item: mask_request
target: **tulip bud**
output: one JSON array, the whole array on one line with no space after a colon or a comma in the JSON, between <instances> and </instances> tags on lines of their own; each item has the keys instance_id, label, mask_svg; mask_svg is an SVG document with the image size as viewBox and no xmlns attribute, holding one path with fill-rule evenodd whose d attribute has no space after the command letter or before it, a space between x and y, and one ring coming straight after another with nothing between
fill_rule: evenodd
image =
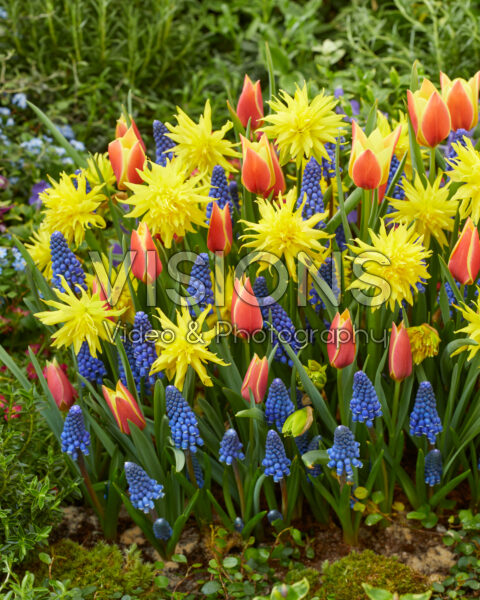
<instances>
[{"instance_id":1,"label":"tulip bud","mask_svg":"<svg viewBox=\"0 0 480 600\"><path fill-rule=\"evenodd\" d=\"M127 189L125 183L134 183L141 184L142 180L138 173L137 169L141 171L144 167L146 158L142 140L138 138L132 125L123 136L109 143L108 148L109 158L117 181L118 189L123 190Z\"/></svg>"},{"instance_id":2,"label":"tulip bud","mask_svg":"<svg viewBox=\"0 0 480 600\"><path fill-rule=\"evenodd\" d=\"M461 234L456 243L452 251L448 264L449 270L453 277L462 284L470 285L476 280L480 267L480 241L478 231L470 217L468 217Z\"/></svg>"},{"instance_id":3,"label":"tulip bud","mask_svg":"<svg viewBox=\"0 0 480 600\"><path fill-rule=\"evenodd\" d=\"M130 422L136 425L139 429L143 430L146 425L145 419L136 401L125 385L119 380L116 386L116 391L102 385L103 395L117 423L119 428L122 433L130 434Z\"/></svg>"},{"instance_id":4,"label":"tulip bud","mask_svg":"<svg viewBox=\"0 0 480 600\"><path fill-rule=\"evenodd\" d=\"M264 114L263 107L263 102L261 90L260 81L256 81L254 85L248 76L249 75L245 75L243 87L237 106L237 116L244 127L246 127L250 118L251 120L251 129L254 130L261 125L261 122Z\"/></svg>"},{"instance_id":5,"label":"tulip bud","mask_svg":"<svg viewBox=\"0 0 480 600\"><path fill-rule=\"evenodd\" d=\"M457 78L452 81L443 73L440 73L440 80L442 95L449 109L451 120L451 126L453 130L462 129L469 130L478 124L478 103L480 76L479 70L468 82L462 78Z\"/></svg>"},{"instance_id":6,"label":"tulip bud","mask_svg":"<svg viewBox=\"0 0 480 600\"><path fill-rule=\"evenodd\" d=\"M392 328L389 349L389 369L390 377L396 381L401 381L407 377L412 373L412 354L410 341L407 330L402 322L397 329L396 323L392 323Z\"/></svg>"},{"instance_id":7,"label":"tulip bud","mask_svg":"<svg viewBox=\"0 0 480 600\"><path fill-rule=\"evenodd\" d=\"M258 301L253 291L249 278L247 277L243 283L241 279L235 279L234 287L232 296L231 313L231 320L234 327L236 335L246 338L262 328L263 324L263 320Z\"/></svg>"},{"instance_id":8,"label":"tulip bud","mask_svg":"<svg viewBox=\"0 0 480 600\"><path fill-rule=\"evenodd\" d=\"M123 113L117 121L115 133L115 138L121 138L127 133L128 129L127 120ZM136 124L132 116L129 114L129 120L136 136L140 143L145 153L146 151L146 146L143 140Z\"/></svg>"},{"instance_id":9,"label":"tulip bud","mask_svg":"<svg viewBox=\"0 0 480 600\"><path fill-rule=\"evenodd\" d=\"M47 382L48 387L53 397L58 408L63 411L68 411L75 402L78 393L73 387L62 368L58 364L55 358L52 363L48 362L47 365L43 371L43 374Z\"/></svg>"},{"instance_id":10,"label":"tulip bud","mask_svg":"<svg viewBox=\"0 0 480 600\"><path fill-rule=\"evenodd\" d=\"M225 255L228 255L231 249L233 241L232 225L232 221L230 213L230 208L228 202L222 210L215 201L213 204L207 239L207 247L212 252L224 252Z\"/></svg>"},{"instance_id":11,"label":"tulip bud","mask_svg":"<svg viewBox=\"0 0 480 600\"><path fill-rule=\"evenodd\" d=\"M281 168L274 147L263 134L259 142L252 142L241 135L243 159L241 175L243 183L247 190L253 193L262 195L266 198L273 192L274 196L284 192L286 187L284 176Z\"/></svg>"},{"instance_id":12,"label":"tulip bud","mask_svg":"<svg viewBox=\"0 0 480 600\"><path fill-rule=\"evenodd\" d=\"M450 113L447 105L438 92L435 87L428 79L424 79L421 88L413 93L407 89L408 105L408 109L411 121L419 144L433 148L448 136L451 128L451 124Z\"/></svg>"},{"instance_id":13,"label":"tulip bud","mask_svg":"<svg viewBox=\"0 0 480 600\"><path fill-rule=\"evenodd\" d=\"M327 339L327 351L330 363L334 368L343 368L351 364L355 357L356 347L355 334L350 314L347 308L341 315L338 311L331 323Z\"/></svg>"},{"instance_id":14,"label":"tulip bud","mask_svg":"<svg viewBox=\"0 0 480 600\"><path fill-rule=\"evenodd\" d=\"M130 250L131 262L131 267L133 275L138 279L142 281L146 284L150 284L155 281L162 271L162 264L156 247L146 223L141 222L136 230L132 230Z\"/></svg>"},{"instance_id":15,"label":"tulip bud","mask_svg":"<svg viewBox=\"0 0 480 600\"><path fill-rule=\"evenodd\" d=\"M268 378L268 361L266 357L260 359L258 355L254 354L247 371L241 389L241 395L246 401L250 402L250 390L252 391L255 402L257 404L261 403L266 393Z\"/></svg>"}]
</instances>

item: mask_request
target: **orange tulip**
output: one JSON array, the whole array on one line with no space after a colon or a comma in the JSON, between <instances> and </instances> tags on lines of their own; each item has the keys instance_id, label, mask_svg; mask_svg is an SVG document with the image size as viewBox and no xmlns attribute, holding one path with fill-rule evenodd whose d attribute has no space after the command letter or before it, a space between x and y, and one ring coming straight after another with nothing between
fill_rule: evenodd
<instances>
[{"instance_id":1,"label":"orange tulip","mask_svg":"<svg viewBox=\"0 0 480 600\"><path fill-rule=\"evenodd\" d=\"M343 368L351 364L355 357L356 345L354 328L348 308L341 315L338 311L331 323L327 339L327 351L330 363L334 368Z\"/></svg>"},{"instance_id":2,"label":"orange tulip","mask_svg":"<svg viewBox=\"0 0 480 600\"><path fill-rule=\"evenodd\" d=\"M253 291L249 278L247 277L243 282L239 279L235 279L232 297L231 312L231 320L238 336L246 338L262 328L263 324L263 320L258 301Z\"/></svg>"},{"instance_id":3,"label":"orange tulip","mask_svg":"<svg viewBox=\"0 0 480 600\"><path fill-rule=\"evenodd\" d=\"M63 411L68 411L75 402L78 393L73 387L64 371L58 364L57 360L55 359L51 363L49 362L43 371L43 374L47 382L48 387L53 397L58 408Z\"/></svg>"},{"instance_id":4,"label":"orange tulip","mask_svg":"<svg viewBox=\"0 0 480 600\"><path fill-rule=\"evenodd\" d=\"M119 138L124 136L128 130L127 120L123 113L117 121L115 133L115 138ZM140 142L145 153L146 151L146 146L144 142L133 118L130 114L129 119L134 131L136 136Z\"/></svg>"},{"instance_id":5,"label":"orange tulip","mask_svg":"<svg viewBox=\"0 0 480 600\"><path fill-rule=\"evenodd\" d=\"M241 135L243 161L241 175L243 184L250 192L263 195L266 199L272 192L274 196L284 192L286 187L284 176L278 160L278 158L273 146L268 140L266 136L262 135L259 142L252 142Z\"/></svg>"},{"instance_id":6,"label":"orange tulip","mask_svg":"<svg viewBox=\"0 0 480 600\"><path fill-rule=\"evenodd\" d=\"M261 125L261 122L264 115L262 94L261 91L260 81L256 81L254 85L248 76L249 75L245 75L243 87L237 106L237 116L244 127L246 127L250 118L251 120L251 129L254 130Z\"/></svg>"},{"instance_id":7,"label":"orange tulip","mask_svg":"<svg viewBox=\"0 0 480 600\"><path fill-rule=\"evenodd\" d=\"M117 423L119 428L122 433L130 434L130 423L134 424L142 430L146 427L146 422L135 399L124 384L119 380L116 386L116 391L102 385L103 395Z\"/></svg>"},{"instance_id":8,"label":"orange tulip","mask_svg":"<svg viewBox=\"0 0 480 600\"><path fill-rule=\"evenodd\" d=\"M377 127L368 137L362 130L355 121L352 121L352 149L349 164L349 174L352 178L356 186L366 189L376 189L386 184L388 180L390 165L393 154L401 132L401 126L399 126L391 133L384 138Z\"/></svg>"},{"instance_id":9,"label":"orange tulip","mask_svg":"<svg viewBox=\"0 0 480 600\"><path fill-rule=\"evenodd\" d=\"M412 373L412 354L410 341L407 330L402 322L397 329L396 323L392 323L392 328L389 347L389 369L390 377L396 381L401 381L407 377Z\"/></svg>"},{"instance_id":10,"label":"orange tulip","mask_svg":"<svg viewBox=\"0 0 480 600\"><path fill-rule=\"evenodd\" d=\"M480 79L480 70L467 82L464 78L457 78L452 81L448 76L441 72L440 77L442 96L448 107L451 119L451 127L453 130L462 129L469 130L477 125L478 121L478 103Z\"/></svg>"},{"instance_id":11,"label":"orange tulip","mask_svg":"<svg viewBox=\"0 0 480 600\"><path fill-rule=\"evenodd\" d=\"M408 109L411 121L419 144L433 148L448 136L451 128L451 122L450 113L446 103L442 98L436 88L428 79L424 79L421 88L413 93L407 89L408 105Z\"/></svg>"},{"instance_id":12,"label":"orange tulip","mask_svg":"<svg viewBox=\"0 0 480 600\"><path fill-rule=\"evenodd\" d=\"M228 202L222 210L215 201L213 204L208 233L207 240L207 247L212 252L224 252L225 255L228 255L231 249L233 241L232 225L232 221L230 213L230 208Z\"/></svg>"},{"instance_id":13,"label":"orange tulip","mask_svg":"<svg viewBox=\"0 0 480 600\"><path fill-rule=\"evenodd\" d=\"M480 267L480 241L478 231L470 217L468 217L462 232L453 249L449 260L448 267L450 272L454 278L462 284L470 285L476 280Z\"/></svg>"},{"instance_id":14,"label":"orange tulip","mask_svg":"<svg viewBox=\"0 0 480 600\"><path fill-rule=\"evenodd\" d=\"M109 143L108 148L109 158L117 181L118 189L123 190L127 189L125 183L142 183L142 179L139 175L137 170L143 170L146 158L142 140L138 138L132 125L127 130L123 136Z\"/></svg>"},{"instance_id":15,"label":"orange tulip","mask_svg":"<svg viewBox=\"0 0 480 600\"><path fill-rule=\"evenodd\" d=\"M145 222L141 222L136 230L132 230L130 247L131 259L131 266L133 275L144 283L149 284L155 281L162 271L162 264L148 227Z\"/></svg>"},{"instance_id":16,"label":"orange tulip","mask_svg":"<svg viewBox=\"0 0 480 600\"><path fill-rule=\"evenodd\" d=\"M241 389L241 395L246 401L250 402L250 390L252 391L255 402L257 404L261 403L265 395L268 381L268 361L266 357L260 359L258 355L254 354L247 371Z\"/></svg>"}]
</instances>

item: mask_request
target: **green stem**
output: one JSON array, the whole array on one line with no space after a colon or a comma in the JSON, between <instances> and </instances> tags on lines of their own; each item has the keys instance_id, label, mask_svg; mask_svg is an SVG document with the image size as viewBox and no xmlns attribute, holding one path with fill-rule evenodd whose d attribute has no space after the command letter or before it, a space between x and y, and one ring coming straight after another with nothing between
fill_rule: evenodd
<instances>
[{"instance_id":1,"label":"green stem","mask_svg":"<svg viewBox=\"0 0 480 600\"><path fill-rule=\"evenodd\" d=\"M232 464L234 474L240 499L241 515L244 520L245 517L245 501L244 490L243 485L238 467L237 461L235 459Z\"/></svg>"},{"instance_id":2,"label":"green stem","mask_svg":"<svg viewBox=\"0 0 480 600\"><path fill-rule=\"evenodd\" d=\"M282 478L280 482L281 489L282 503L282 514L285 521L287 519L288 501L287 490L285 480L285 478Z\"/></svg>"},{"instance_id":3,"label":"green stem","mask_svg":"<svg viewBox=\"0 0 480 600\"><path fill-rule=\"evenodd\" d=\"M398 423L397 425L399 406L399 399L400 395L401 381L395 381L394 393L392 409L392 429L393 435L392 437L396 440L398 433Z\"/></svg>"},{"instance_id":4,"label":"green stem","mask_svg":"<svg viewBox=\"0 0 480 600\"><path fill-rule=\"evenodd\" d=\"M431 184L435 181L436 173L436 165L435 148L431 148L430 151L429 173L429 181Z\"/></svg>"},{"instance_id":5,"label":"green stem","mask_svg":"<svg viewBox=\"0 0 480 600\"><path fill-rule=\"evenodd\" d=\"M344 401L343 378L343 369L337 369L337 396L338 404L340 412L340 417L342 425L348 425L348 414L347 407L344 406Z\"/></svg>"},{"instance_id":6,"label":"green stem","mask_svg":"<svg viewBox=\"0 0 480 600\"><path fill-rule=\"evenodd\" d=\"M371 209L373 198L373 194L372 190L364 190L364 196L361 208L362 213L361 218L361 239L366 241L368 236L368 227L370 216Z\"/></svg>"},{"instance_id":7,"label":"green stem","mask_svg":"<svg viewBox=\"0 0 480 600\"><path fill-rule=\"evenodd\" d=\"M187 469L191 483L197 488L198 488L198 484L195 475L192 457L190 450L186 450L185 452Z\"/></svg>"},{"instance_id":8,"label":"green stem","mask_svg":"<svg viewBox=\"0 0 480 600\"><path fill-rule=\"evenodd\" d=\"M83 454L79 451L77 462L85 484L91 499L94 505L99 516L103 520L104 518L104 510L93 487L90 477L87 471Z\"/></svg>"}]
</instances>

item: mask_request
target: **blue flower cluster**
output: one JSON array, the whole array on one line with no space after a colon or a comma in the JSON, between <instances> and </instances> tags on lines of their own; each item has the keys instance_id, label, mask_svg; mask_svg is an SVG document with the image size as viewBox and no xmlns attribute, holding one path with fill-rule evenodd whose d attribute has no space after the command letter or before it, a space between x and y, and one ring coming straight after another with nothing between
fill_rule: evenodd
<instances>
[{"instance_id":1,"label":"blue flower cluster","mask_svg":"<svg viewBox=\"0 0 480 600\"><path fill-rule=\"evenodd\" d=\"M142 310L135 314L133 329L138 339L134 345L134 349L135 367L137 372L137 376L141 378L145 378L145 383L148 391L155 383L156 375L149 375L151 367L157 357L154 342L149 337L152 327L149 318Z\"/></svg>"},{"instance_id":2,"label":"blue flower cluster","mask_svg":"<svg viewBox=\"0 0 480 600\"><path fill-rule=\"evenodd\" d=\"M159 518L154 521L153 527L153 531L155 538L165 541L168 541L171 537L173 533L172 528L167 520L163 518Z\"/></svg>"},{"instance_id":3,"label":"blue flower cluster","mask_svg":"<svg viewBox=\"0 0 480 600\"><path fill-rule=\"evenodd\" d=\"M204 484L204 477L201 465L197 457L197 455L192 455L192 462L195 479L197 484L199 488L203 488ZM190 476L187 469L187 479L190 480Z\"/></svg>"},{"instance_id":4,"label":"blue flower cluster","mask_svg":"<svg viewBox=\"0 0 480 600\"><path fill-rule=\"evenodd\" d=\"M278 482L290 474L290 469L291 461L287 458L283 444L281 439L277 432L273 430L269 430L267 436L266 442L265 457L262 462L265 474L273 477L274 482Z\"/></svg>"},{"instance_id":5,"label":"blue flower cluster","mask_svg":"<svg viewBox=\"0 0 480 600\"><path fill-rule=\"evenodd\" d=\"M123 342L127 358L137 390L140 390L140 386L141 376L137 368L134 353L134 348L132 344L128 339ZM120 379L125 386L127 386L127 379L124 367L119 354L118 355L118 365L119 375Z\"/></svg>"},{"instance_id":6,"label":"blue flower cluster","mask_svg":"<svg viewBox=\"0 0 480 600\"><path fill-rule=\"evenodd\" d=\"M330 288L337 299L340 294L339 282L336 263L332 256L328 256L318 270L318 275ZM318 312L325 307L324 303L313 282L310 290L309 301L313 308Z\"/></svg>"},{"instance_id":7,"label":"blue flower cluster","mask_svg":"<svg viewBox=\"0 0 480 600\"><path fill-rule=\"evenodd\" d=\"M133 506L147 514L155 508L153 501L164 497L163 486L153 479L149 477L147 473L138 465L132 462L125 462L124 468L127 481L129 487L130 499Z\"/></svg>"},{"instance_id":8,"label":"blue flower cluster","mask_svg":"<svg viewBox=\"0 0 480 600\"><path fill-rule=\"evenodd\" d=\"M80 375L89 381L96 384L101 385L104 377L106 377L107 373L102 360L95 358L91 355L87 341L83 342L77 357L78 368ZM85 385L83 381L81 385Z\"/></svg>"},{"instance_id":9,"label":"blue flower cluster","mask_svg":"<svg viewBox=\"0 0 480 600\"><path fill-rule=\"evenodd\" d=\"M410 434L418 437L425 435L431 444L435 444L436 437L442 430L442 424L436 408L436 400L432 386L427 380L420 383L420 385L415 400L414 407L410 415Z\"/></svg>"},{"instance_id":10,"label":"blue flower cluster","mask_svg":"<svg viewBox=\"0 0 480 600\"><path fill-rule=\"evenodd\" d=\"M269 388L265 406L265 417L268 424L271 425L275 424L278 430L281 431L287 417L295 411L295 407L292 401L291 401L289 393L282 380L276 377L272 382Z\"/></svg>"},{"instance_id":11,"label":"blue flower cluster","mask_svg":"<svg viewBox=\"0 0 480 600\"><path fill-rule=\"evenodd\" d=\"M75 404L70 409L65 420L63 430L61 435L62 451L70 455L73 460L77 460L79 452L85 455L89 455L90 435L86 430L82 410L80 406Z\"/></svg>"},{"instance_id":12,"label":"blue flower cluster","mask_svg":"<svg viewBox=\"0 0 480 600\"><path fill-rule=\"evenodd\" d=\"M174 141L167 135L169 133L167 128L161 121L155 120L153 122L153 135L156 147L156 163L162 166L166 166L167 160L171 160L173 157L171 150L175 145Z\"/></svg>"},{"instance_id":13,"label":"blue flower cluster","mask_svg":"<svg viewBox=\"0 0 480 600\"><path fill-rule=\"evenodd\" d=\"M192 316L195 317L194 304L199 310L203 310L209 305L214 305L214 299L209 258L207 253L200 253L196 258L191 271L189 284L187 287L187 291L191 297L189 301L189 309Z\"/></svg>"},{"instance_id":14,"label":"blue flower cluster","mask_svg":"<svg viewBox=\"0 0 480 600\"><path fill-rule=\"evenodd\" d=\"M446 159L450 160L454 160L457 158L457 154L456 150L452 145L459 142L462 146L466 146L465 137L470 138L469 132L464 129L459 129L451 133L448 140L448 147L445 156ZM453 169L452 165L450 165L446 160L446 165L445 170L448 171Z\"/></svg>"},{"instance_id":15,"label":"blue flower cluster","mask_svg":"<svg viewBox=\"0 0 480 600\"><path fill-rule=\"evenodd\" d=\"M177 449L188 450L193 454L197 452L197 446L203 445L203 441L199 433L197 420L194 413L177 388L170 384L166 389L166 410L174 443Z\"/></svg>"},{"instance_id":16,"label":"blue flower cluster","mask_svg":"<svg viewBox=\"0 0 480 600\"><path fill-rule=\"evenodd\" d=\"M329 142L325 144L325 148L329 157L328 161L325 157L322 157L321 164L322 171L321 172L322 177L327 180L332 179L336 176L336 144ZM341 145L344 141L343 136L340 140ZM340 173L342 170L340 167Z\"/></svg>"},{"instance_id":17,"label":"blue flower cluster","mask_svg":"<svg viewBox=\"0 0 480 600\"><path fill-rule=\"evenodd\" d=\"M441 452L437 449L434 449L427 453L425 460L425 483L432 487L435 485L440 483L442 475L443 469Z\"/></svg>"},{"instance_id":18,"label":"blue flower cluster","mask_svg":"<svg viewBox=\"0 0 480 600\"><path fill-rule=\"evenodd\" d=\"M53 276L51 284L62 292L65 292L60 276L64 277L66 282L72 291L78 292L77 286L85 290L87 289L85 273L79 261L69 247L64 236L61 232L57 231L51 234L50 242L50 246Z\"/></svg>"},{"instance_id":19,"label":"blue flower cluster","mask_svg":"<svg viewBox=\"0 0 480 600\"><path fill-rule=\"evenodd\" d=\"M309 452L319 450L319 446L321 439L321 435L315 435L309 443L306 452ZM315 464L308 470L308 476L315 478L319 476L322 472L322 468L320 464Z\"/></svg>"},{"instance_id":20,"label":"blue flower cluster","mask_svg":"<svg viewBox=\"0 0 480 600\"><path fill-rule=\"evenodd\" d=\"M391 160L389 174L386 189L387 191L397 171L400 164L400 162L397 157L393 155ZM403 200L405 197L405 193L403 189L399 184L399 183L404 175L404 173L402 173L396 183L392 196L394 199L398 199Z\"/></svg>"},{"instance_id":21,"label":"blue flower cluster","mask_svg":"<svg viewBox=\"0 0 480 600\"><path fill-rule=\"evenodd\" d=\"M239 213L240 211L240 202L238 190L238 185L236 181L232 179L228 185L229 193L234 205Z\"/></svg>"},{"instance_id":22,"label":"blue flower cluster","mask_svg":"<svg viewBox=\"0 0 480 600\"><path fill-rule=\"evenodd\" d=\"M353 467L361 468L362 464L359 458L360 454L359 449L360 443L355 441L353 433L347 426L341 425L335 429L334 436L334 444L327 452L330 459L327 466L335 470L339 478L346 474L349 479L353 477Z\"/></svg>"},{"instance_id":23,"label":"blue flower cluster","mask_svg":"<svg viewBox=\"0 0 480 600\"><path fill-rule=\"evenodd\" d=\"M323 196L320 185L320 180L322 176L322 168L315 158L311 157L305 167L302 179L302 184L297 202L297 209L305 202L302 213L303 220L306 220L317 214L325 211L323 200ZM324 227L324 223L321 221L314 227L318 229Z\"/></svg>"},{"instance_id":24,"label":"blue flower cluster","mask_svg":"<svg viewBox=\"0 0 480 600\"><path fill-rule=\"evenodd\" d=\"M230 210L230 214L233 219L234 207L224 169L219 165L215 165L212 171L210 190L208 196L213 199L207 206L206 210L207 224L209 223L213 208L213 201L215 201L222 210L228 203Z\"/></svg>"},{"instance_id":25,"label":"blue flower cluster","mask_svg":"<svg viewBox=\"0 0 480 600\"><path fill-rule=\"evenodd\" d=\"M368 428L373 427L373 420L377 417L382 416L382 409L377 394L373 385L367 375L362 370L355 373L353 380L353 391L350 406L352 413L352 420L355 422L364 422Z\"/></svg>"},{"instance_id":26,"label":"blue flower cluster","mask_svg":"<svg viewBox=\"0 0 480 600\"><path fill-rule=\"evenodd\" d=\"M235 460L244 460L245 456L243 452L243 446L239 439L237 432L232 428L230 428L225 433L220 443L219 456L219 461L228 465L232 465Z\"/></svg>"},{"instance_id":27,"label":"blue flower cluster","mask_svg":"<svg viewBox=\"0 0 480 600\"><path fill-rule=\"evenodd\" d=\"M25 260L24 260L20 251L15 247L10 248L10 254L12 259L10 262L9 257L9 249L6 247L0 247L0 274L2 274L4 268L12 267L16 272L24 272L26 265Z\"/></svg>"}]
</instances>

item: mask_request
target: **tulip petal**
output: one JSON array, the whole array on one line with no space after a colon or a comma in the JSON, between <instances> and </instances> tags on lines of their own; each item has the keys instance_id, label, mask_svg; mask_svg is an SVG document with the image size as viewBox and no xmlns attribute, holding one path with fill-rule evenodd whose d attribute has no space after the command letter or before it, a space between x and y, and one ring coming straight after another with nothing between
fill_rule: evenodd
<instances>
[{"instance_id":1,"label":"tulip petal","mask_svg":"<svg viewBox=\"0 0 480 600\"><path fill-rule=\"evenodd\" d=\"M434 147L447 137L451 128L451 123L450 114L447 105L436 90L428 101L424 111L421 123L421 132L426 142L429 147Z\"/></svg>"},{"instance_id":2,"label":"tulip petal","mask_svg":"<svg viewBox=\"0 0 480 600\"><path fill-rule=\"evenodd\" d=\"M358 156L353 166L352 175L353 180L356 186L365 189L374 189L378 187L382 178L382 169L373 151L368 149L367 149Z\"/></svg>"},{"instance_id":3,"label":"tulip petal","mask_svg":"<svg viewBox=\"0 0 480 600\"><path fill-rule=\"evenodd\" d=\"M447 105L450 112L451 120L451 126L454 131L460 128L468 130L472 127L474 116L474 108L471 99L467 93L464 86L460 80L456 80L451 89L447 97Z\"/></svg>"}]
</instances>

